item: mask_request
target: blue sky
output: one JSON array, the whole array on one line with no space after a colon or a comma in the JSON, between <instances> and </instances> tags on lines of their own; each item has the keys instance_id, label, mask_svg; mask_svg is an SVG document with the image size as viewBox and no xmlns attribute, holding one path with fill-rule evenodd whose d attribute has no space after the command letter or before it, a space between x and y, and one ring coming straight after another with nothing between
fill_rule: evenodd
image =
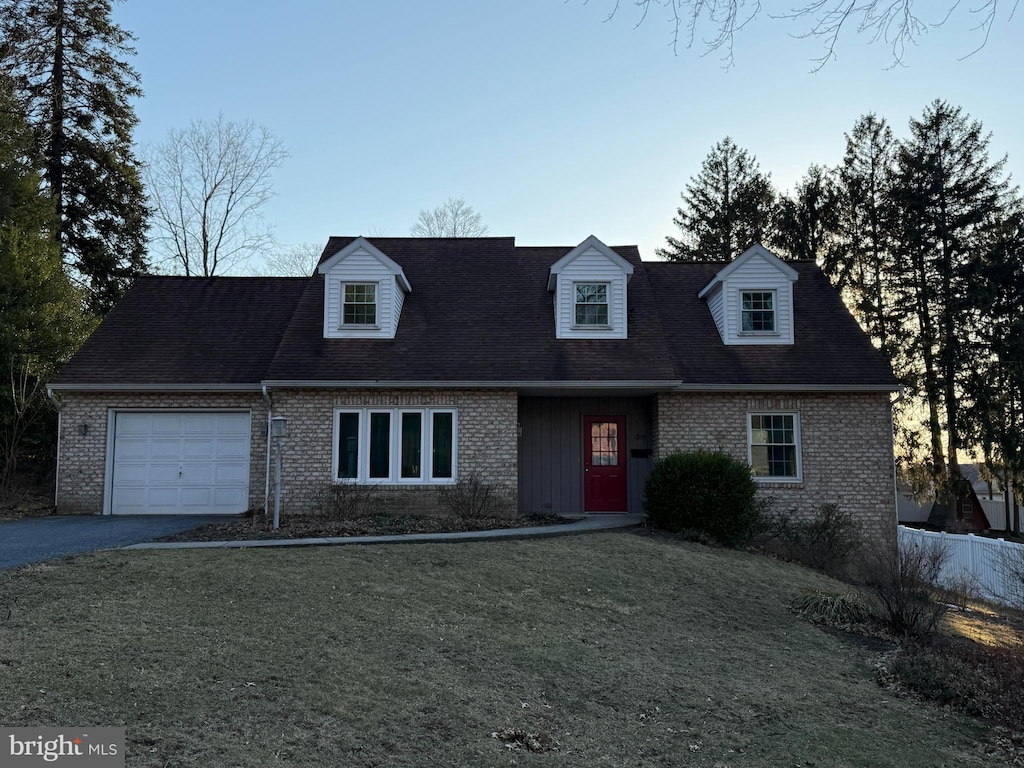
<instances>
[{"instance_id":1,"label":"blue sky","mask_svg":"<svg viewBox=\"0 0 1024 768\"><path fill-rule=\"evenodd\" d=\"M807 25L761 17L738 36L733 69L724 70L717 55L669 47L671 30L660 8L636 29L637 11L625 0L615 19L604 21L615 0L509 0L505 2L377 0L373 2L197 0L157 3L130 0L115 7L115 20L138 37L136 60L145 95L137 104L139 143L152 143L194 118L249 120L265 125L283 141L292 155L275 175L276 196L264 209L280 243L325 242L329 234L407 235L421 208L432 208L451 196L464 198L481 213L491 235L514 235L522 245L576 244L592 233L609 244L638 244L645 259L675 230L671 222L681 191L714 143L728 134L755 155L780 189L789 189L811 163L835 164L842 158L844 136L859 115L872 111L887 118L898 135L936 97L961 106L991 132L993 155L1007 154L1015 180L1024 176L1024 71L1017 52L1023 20L999 18L985 49L962 61L981 40L968 9L959 9L945 26L933 29L906 55L906 66L892 69L889 49L850 32L840 40L837 59L815 74L810 71L822 43L793 37ZM765 1L767 10L789 8L792 3Z\"/></svg>"}]
</instances>

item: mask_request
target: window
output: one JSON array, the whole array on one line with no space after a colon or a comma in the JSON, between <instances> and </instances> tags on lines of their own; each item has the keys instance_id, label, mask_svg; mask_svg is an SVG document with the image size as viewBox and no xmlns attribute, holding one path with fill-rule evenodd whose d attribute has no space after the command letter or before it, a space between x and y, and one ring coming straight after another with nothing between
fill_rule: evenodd
<instances>
[{"instance_id":1,"label":"window","mask_svg":"<svg viewBox=\"0 0 1024 768\"><path fill-rule=\"evenodd\" d=\"M376 283L344 283L342 287L344 300L342 321L342 325L377 325Z\"/></svg>"},{"instance_id":2,"label":"window","mask_svg":"<svg viewBox=\"0 0 1024 768\"><path fill-rule=\"evenodd\" d=\"M575 283L574 287L575 293L575 326L607 326L609 322L608 299L608 284L600 283Z\"/></svg>"},{"instance_id":3,"label":"window","mask_svg":"<svg viewBox=\"0 0 1024 768\"><path fill-rule=\"evenodd\" d=\"M741 333L776 333L775 306L775 293L771 291L741 291Z\"/></svg>"},{"instance_id":4,"label":"window","mask_svg":"<svg viewBox=\"0 0 1024 768\"><path fill-rule=\"evenodd\" d=\"M749 447L751 468L755 478L780 481L799 481L801 474L799 446L799 422L797 414L750 414L749 419Z\"/></svg>"},{"instance_id":5,"label":"window","mask_svg":"<svg viewBox=\"0 0 1024 768\"><path fill-rule=\"evenodd\" d=\"M334 429L335 441L333 475L339 481L378 483L413 484L450 483L456 480L456 431L457 413L454 409L406 408L387 409L364 408L360 409L339 409L335 410Z\"/></svg>"}]
</instances>

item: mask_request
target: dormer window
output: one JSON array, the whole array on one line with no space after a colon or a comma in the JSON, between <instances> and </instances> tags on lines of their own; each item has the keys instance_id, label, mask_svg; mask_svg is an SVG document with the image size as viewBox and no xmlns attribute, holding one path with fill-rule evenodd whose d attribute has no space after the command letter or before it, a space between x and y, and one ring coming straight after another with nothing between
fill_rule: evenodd
<instances>
[{"instance_id":1,"label":"dormer window","mask_svg":"<svg viewBox=\"0 0 1024 768\"><path fill-rule=\"evenodd\" d=\"M343 310L343 325L352 325L373 326L377 325L377 285L373 283L343 283L343 290L344 301Z\"/></svg>"},{"instance_id":2,"label":"dormer window","mask_svg":"<svg viewBox=\"0 0 1024 768\"><path fill-rule=\"evenodd\" d=\"M609 326L608 283L575 283L575 326L605 327Z\"/></svg>"},{"instance_id":3,"label":"dormer window","mask_svg":"<svg viewBox=\"0 0 1024 768\"><path fill-rule=\"evenodd\" d=\"M741 333L755 333L773 334L777 332L774 291L741 291Z\"/></svg>"}]
</instances>

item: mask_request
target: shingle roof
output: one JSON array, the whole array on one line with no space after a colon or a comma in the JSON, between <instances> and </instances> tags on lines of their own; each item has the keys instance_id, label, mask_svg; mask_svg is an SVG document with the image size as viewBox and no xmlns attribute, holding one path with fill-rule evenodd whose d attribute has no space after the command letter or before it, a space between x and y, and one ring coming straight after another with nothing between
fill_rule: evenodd
<instances>
[{"instance_id":1,"label":"shingle roof","mask_svg":"<svg viewBox=\"0 0 1024 768\"><path fill-rule=\"evenodd\" d=\"M50 385L58 389L61 384L257 384L263 379L308 278L197 278L148 276L139 278Z\"/></svg>"},{"instance_id":2,"label":"shingle roof","mask_svg":"<svg viewBox=\"0 0 1024 768\"><path fill-rule=\"evenodd\" d=\"M809 262L789 262L801 275L793 288L796 308L795 345L770 347L726 346L721 341L706 304L696 295L722 265L642 262L634 245L613 249L635 267L628 288L628 340L556 340L551 294L546 289L549 268L572 247L517 247L513 238L440 239L372 238L372 243L402 267L414 289L406 298L394 340L323 339L323 274L305 278L140 278L61 373L53 388L68 384L257 384L263 381L444 382L681 382L685 385L793 385L896 386L887 361L862 332L820 270ZM330 238L322 260L352 242L355 238Z\"/></svg>"},{"instance_id":3,"label":"shingle roof","mask_svg":"<svg viewBox=\"0 0 1024 768\"><path fill-rule=\"evenodd\" d=\"M779 346L724 345L706 303L697 297L699 291L710 282L722 265L713 263L683 263L645 262L646 268L679 375L684 384L763 385L897 386L888 359L874 347L819 268L813 262L786 262L799 273L793 286L794 308L794 344Z\"/></svg>"},{"instance_id":4,"label":"shingle roof","mask_svg":"<svg viewBox=\"0 0 1024 768\"><path fill-rule=\"evenodd\" d=\"M646 276L635 274L628 287L628 340L556 340L551 295L546 288L549 267L572 248L516 248L512 238L457 239L373 238L372 243L402 267L414 290L405 300L394 340L322 339L324 278L317 274L307 288L266 378L272 380L474 382L674 380L675 374ZM615 250L636 266L641 264L635 245ZM351 242L351 238L332 238L324 254L329 256Z\"/></svg>"}]
</instances>

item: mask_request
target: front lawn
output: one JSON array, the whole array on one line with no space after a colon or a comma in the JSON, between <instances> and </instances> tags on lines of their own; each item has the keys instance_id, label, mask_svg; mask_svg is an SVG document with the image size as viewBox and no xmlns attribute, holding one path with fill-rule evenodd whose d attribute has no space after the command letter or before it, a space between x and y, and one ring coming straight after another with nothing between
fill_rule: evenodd
<instances>
[{"instance_id":1,"label":"front lawn","mask_svg":"<svg viewBox=\"0 0 1024 768\"><path fill-rule=\"evenodd\" d=\"M807 570L758 556L623 532L550 539L477 543L288 549L112 552L0 574L0 724L126 726L129 766L580 766L802 766L927 766L1004 764L986 753L987 730L981 723L929 705L898 698L878 686L872 661L882 648L821 630L793 616L787 605L799 590L835 584ZM492 732L511 738L518 731L539 736L540 754L507 745Z\"/></svg>"}]
</instances>

